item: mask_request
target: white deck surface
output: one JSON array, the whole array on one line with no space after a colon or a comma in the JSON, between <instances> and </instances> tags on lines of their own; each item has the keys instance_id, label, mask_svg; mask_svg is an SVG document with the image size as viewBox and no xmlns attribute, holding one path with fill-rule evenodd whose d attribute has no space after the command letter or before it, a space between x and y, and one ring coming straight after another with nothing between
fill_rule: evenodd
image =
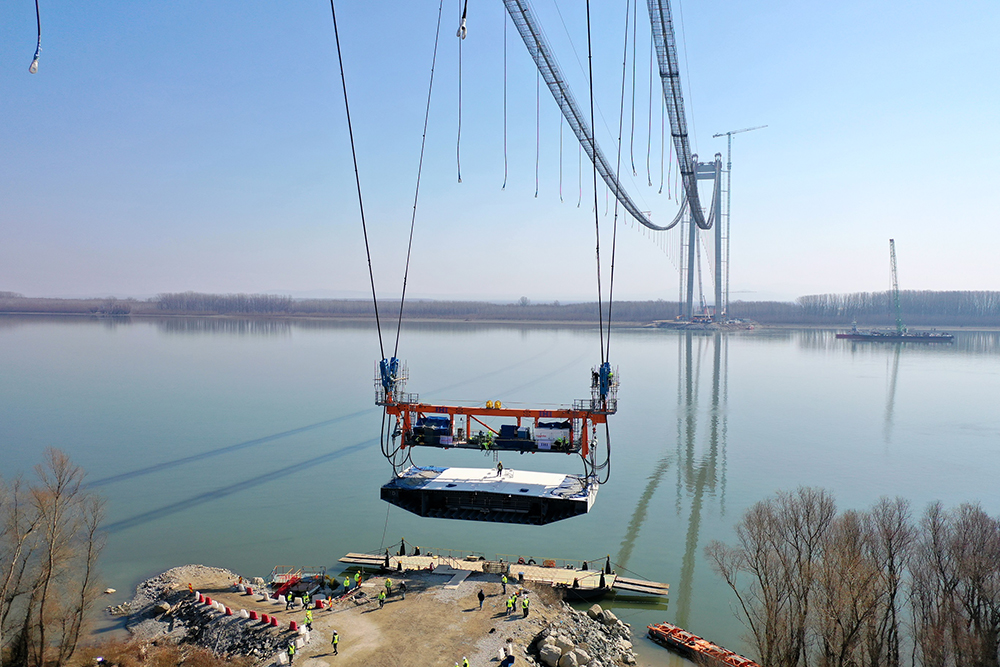
<instances>
[{"instance_id":1,"label":"white deck surface","mask_svg":"<svg viewBox=\"0 0 1000 667\"><path fill-rule=\"evenodd\" d=\"M504 469L501 477L494 468L420 468L414 466L402 472L395 482L398 486L432 490L481 492L538 497L550 496L559 498L585 500L589 490L583 486L581 478L570 475L510 469ZM591 490L596 489L596 484L591 486Z\"/></svg>"}]
</instances>

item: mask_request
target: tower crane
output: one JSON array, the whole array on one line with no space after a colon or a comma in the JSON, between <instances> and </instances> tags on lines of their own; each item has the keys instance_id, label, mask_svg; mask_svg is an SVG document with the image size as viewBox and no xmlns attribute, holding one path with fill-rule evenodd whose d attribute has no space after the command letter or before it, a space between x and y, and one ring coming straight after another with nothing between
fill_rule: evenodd
<instances>
[{"instance_id":1,"label":"tower crane","mask_svg":"<svg viewBox=\"0 0 1000 667\"><path fill-rule=\"evenodd\" d=\"M727 132L714 134L712 138L727 137L727 159L726 172L727 176L726 199L725 254L725 274L724 278L725 288L724 302L725 308L720 307L720 304L716 304L717 315L721 316L724 312L728 314L729 294L729 248L730 226L731 204L731 159L732 135L766 128L769 126L765 125L745 128Z\"/></svg>"}]
</instances>

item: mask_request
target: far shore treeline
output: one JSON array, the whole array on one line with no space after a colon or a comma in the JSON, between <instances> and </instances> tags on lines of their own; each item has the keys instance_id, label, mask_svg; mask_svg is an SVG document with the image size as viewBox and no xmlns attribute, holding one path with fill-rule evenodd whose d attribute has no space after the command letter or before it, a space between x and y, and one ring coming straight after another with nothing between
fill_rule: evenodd
<instances>
[{"instance_id":1,"label":"far shore treeline","mask_svg":"<svg viewBox=\"0 0 1000 667\"><path fill-rule=\"evenodd\" d=\"M147 300L109 298L87 299L33 298L10 292L0 292L0 314L89 314L105 316L212 316L374 318L373 302L363 299L296 299L286 295L252 294L164 293ZM889 292L862 292L858 293L803 296L792 302L766 301L736 301L731 303L729 317L766 324L846 326L855 321L862 326L891 327L895 325L895 309ZM597 318L597 303L534 303L524 297L516 302L410 300L405 303L404 319L490 321L565 322L594 322ZM900 299L903 321L908 326L956 327L961 326L1000 326L1000 291L901 291ZM611 315L616 323L646 323L674 319L681 310L677 301L615 301ZM379 301L379 315L394 320L398 315L399 301Z\"/></svg>"}]
</instances>

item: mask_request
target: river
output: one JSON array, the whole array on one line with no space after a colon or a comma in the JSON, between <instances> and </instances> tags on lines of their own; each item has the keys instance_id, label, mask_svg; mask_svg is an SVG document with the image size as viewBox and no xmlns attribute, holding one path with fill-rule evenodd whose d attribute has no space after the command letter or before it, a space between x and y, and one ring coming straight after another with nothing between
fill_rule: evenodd
<instances>
[{"instance_id":1,"label":"river","mask_svg":"<svg viewBox=\"0 0 1000 667\"><path fill-rule=\"evenodd\" d=\"M1000 332L957 332L954 344L921 346L842 342L829 330L770 329L730 333L675 332L652 329L615 329L610 340L611 358L620 375L619 413L611 419L612 470L591 514L539 528L418 518L379 500L379 488L391 475L377 443L380 413L373 403L373 374L379 348L373 324L299 320L175 319L109 319L0 316L0 472L6 477L30 472L47 446L60 447L88 471L88 483L106 498L108 541L101 560L105 583L124 592L148 575L188 562L215 565L265 577L275 565L324 566L337 573L339 556L405 540L426 550L448 549L598 562L608 555L622 569L672 586L668 604L621 599L610 605L641 636L646 623L669 620L736 650L747 650L732 597L703 555L710 540L732 541L734 524L749 505L777 490L812 484L832 490L841 508L865 508L882 495L907 497L917 513L932 499L949 505L978 500L991 515L999 514ZM508 406L566 404L589 395L590 369L600 361L597 328L446 323L405 323L399 348L411 371L408 389L429 402L500 400ZM579 473L579 460L565 455L504 454L505 467ZM413 456L419 464L494 466L491 454L428 449ZM644 663L683 664L645 640L635 640Z\"/></svg>"}]
</instances>

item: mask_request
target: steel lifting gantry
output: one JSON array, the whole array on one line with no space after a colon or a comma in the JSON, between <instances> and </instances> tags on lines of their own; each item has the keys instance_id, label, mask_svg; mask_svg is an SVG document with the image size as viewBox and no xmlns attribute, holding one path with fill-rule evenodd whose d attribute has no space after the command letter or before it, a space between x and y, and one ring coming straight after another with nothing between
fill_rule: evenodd
<instances>
[{"instance_id":1,"label":"steel lifting gantry","mask_svg":"<svg viewBox=\"0 0 1000 667\"><path fill-rule=\"evenodd\" d=\"M592 371L591 398L574 401L571 407L537 409L503 406L500 401L487 401L485 406L437 405L419 402L419 395L402 391L408 375L405 367L395 360L380 363L375 379L376 403L384 408L386 414L397 418L401 425L402 447L428 446L432 447L470 449L484 451L500 451L577 453L586 458L590 453L591 433L597 424L607 424L607 417L617 412L618 377L606 363ZM509 418L515 422L495 428L483 420L489 417ZM531 420L531 429L524 426L524 420Z\"/></svg>"}]
</instances>

